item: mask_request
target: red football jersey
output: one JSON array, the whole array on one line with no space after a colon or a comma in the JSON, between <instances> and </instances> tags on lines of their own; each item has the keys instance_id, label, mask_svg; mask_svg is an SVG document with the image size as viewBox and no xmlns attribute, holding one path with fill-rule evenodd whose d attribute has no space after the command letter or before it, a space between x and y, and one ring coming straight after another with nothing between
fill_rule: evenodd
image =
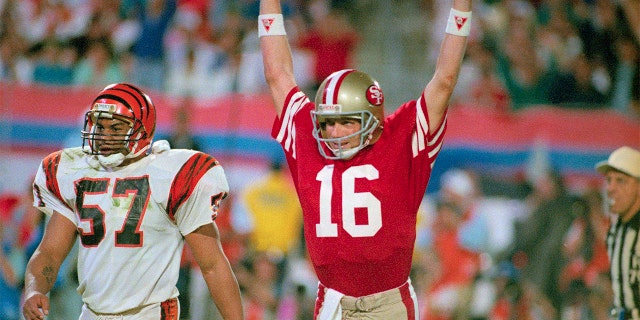
<instances>
[{"instance_id":1,"label":"red football jersey","mask_svg":"<svg viewBox=\"0 0 640 320\"><path fill-rule=\"evenodd\" d=\"M304 232L308 251L318 278L325 286L351 296L362 296L394 288L403 284L409 277L416 234L416 218L419 206L425 192L435 159L441 147L446 125L446 118L433 135L429 135L429 125L424 98L407 102L385 119L382 135L376 143L366 147L349 160L327 160L319 154L317 141L312 136L313 125L311 115L314 105L297 87L288 94L281 116L276 118L271 135L283 146L302 207L304 218Z\"/></svg>"}]
</instances>

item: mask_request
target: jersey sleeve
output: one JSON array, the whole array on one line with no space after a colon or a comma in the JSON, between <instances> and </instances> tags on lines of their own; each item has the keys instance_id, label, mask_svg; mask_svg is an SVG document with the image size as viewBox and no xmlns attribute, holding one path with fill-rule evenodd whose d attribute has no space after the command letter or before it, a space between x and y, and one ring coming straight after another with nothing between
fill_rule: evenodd
<instances>
[{"instance_id":1,"label":"jersey sleeve","mask_svg":"<svg viewBox=\"0 0 640 320\"><path fill-rule=\"evenodd\" d=\"M33 183L33 192L34 200L33 205L41 211L50 216L55 211L60 213L77 226L76 216L72 209L64 202L61 193L57 175L61 152L57 152L51 154L42 160L39 167Z\"/></svg>"},{"instance_id":2,"label":"jersey sleeve","mask_svg":"<svg viewBox=\"0 0 640 320\"><path fill-rule=\"evenodd\" d=\"M204 174L195 185L193 189L184 202L178 208L175 212L174 217L181 234L186 235L192 232L201 226L213 222L217 216L220 203L227 195L229 191L228 183L223 169L220 165L216 165L204 173Z\"/></svg>"},{"instance_id":3,"label":"jersey sleeve","mask_svg":"<svg viewBox=\"0 0 640 320\"><path fill-rule=\"evenodd\" d=\"M417 157L419 153L424 152L428 153L429 158L434 158L439 152L442 146L447 119L446 113L442 122L432 133L429 132L432 124L429 122L426 102L423 95L417 100L416 109L415 130L412 137L412 147L413 157Z\"/></svg>"},{"instance_id":4,"label":"jersey sleeve","mask_svg":"<svg viewBox=\"0 0 640 320\"><path fill-rule=\"evenodd\" d=\"M285 105L281 115L275 119L271 134L272 136L282 147L287 156L296 159L295 141L296 137L296 132L294 122L296 115L302 110L306 110L310 104L310 100L299 88L295 87L291 91L285 101Z\"/></svg>"}]
</instances>

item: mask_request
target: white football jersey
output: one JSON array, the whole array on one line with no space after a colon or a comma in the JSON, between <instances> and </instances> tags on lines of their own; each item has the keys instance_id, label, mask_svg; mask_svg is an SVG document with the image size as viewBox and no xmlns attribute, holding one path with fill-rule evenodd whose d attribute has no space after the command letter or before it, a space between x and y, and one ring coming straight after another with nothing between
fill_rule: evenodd
<instances>
[{"instance_id":1,"label":"white football jersey","mask_svg":"<svg viewBox=\"0 0 640 320\"><path fill-rule=\"evenodd\" d=\"M51 154L43 160L36 176L34 186L34 205L47 214L57 211L77 226L79 246L78 265L79 291L85 304L94 311L100 313L118 313L142 306L161 302L179 295L176 286L185 236L203 225L211 223L217 214L219 202L228 194L228 184L223 169L213 157L197 151L177 149L151 154L128 166L109 169L88 164L90 157L83 153L81 148L68 148Z\"/></svg>"}]
</instances>

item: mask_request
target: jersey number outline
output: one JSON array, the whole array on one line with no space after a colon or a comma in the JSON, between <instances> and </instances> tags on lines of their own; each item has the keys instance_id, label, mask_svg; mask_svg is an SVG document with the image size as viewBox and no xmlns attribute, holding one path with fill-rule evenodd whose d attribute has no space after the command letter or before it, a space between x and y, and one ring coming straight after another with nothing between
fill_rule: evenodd
<instances>
[{"instance_id":1,"label":"jersey number outline","mask_svg":"<svg viewBox=\"0 0 640 320\"><path fill-rule=\"evenodd\" d=\"M368 164L351 167L344 171L341 178L342 192L342 226L345 231L353 237L372 237L381 229L382 225L381 202L371 192L355 192L355 180L358 178L364 178L368 180L375 180L379 178L379 171L372 165ZM331 207L333 191L332 181L334 165L326 165L317 173L316 180L321 182L319 200L319 208L320 220L316 227L316 237L338 237L338 224L331 221L332 217ZM366 208L368 220L367 224L356 224L355 217L355 208Z\"/></svg>"},{"instance_id":2,"label":"jersey number outline","mask_svg":"<svg viewBox=\"0 0 640 320\"><path fill-rule=\"evenodd\" d=\"M124 222L121 229L115 232L115 247L140 247L143 243L143 233L140 229L140 225L150 198L150 192L148 176L142 176L140 177L131 177L123 179L119 178L115 180L112 198L114 204L119 202L119 198L127 198L132 197ZM81 242L84 247L94 247L104 240L105 236L105 212L99 205L93 204L85 204L85 195L93 195L106 194L108 191L109 179L82 179L76 182L76 207L81 221L88 221L91 230L86 231L78 227Z\"/></svg>"}]
</instances>

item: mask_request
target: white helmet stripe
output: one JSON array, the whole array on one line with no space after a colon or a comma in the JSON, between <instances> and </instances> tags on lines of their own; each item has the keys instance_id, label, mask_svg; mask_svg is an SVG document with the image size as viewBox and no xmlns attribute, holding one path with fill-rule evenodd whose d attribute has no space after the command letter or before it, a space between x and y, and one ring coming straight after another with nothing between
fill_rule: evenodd
<instances>
[{"instance_id":1,"label":"white helmet stripe","mask_svg":"<svg viewBox=\"0 0 640 320\"><path fill-rule=\"evenodd\" d=\"M330 81L325 85L322 101L325 104L329 104L329 105L338 103L338 90L340 85L345 77L350 73L354 71L353 69L346 69L334 73L331 77Z\"/></svg>"}]
</instances>

